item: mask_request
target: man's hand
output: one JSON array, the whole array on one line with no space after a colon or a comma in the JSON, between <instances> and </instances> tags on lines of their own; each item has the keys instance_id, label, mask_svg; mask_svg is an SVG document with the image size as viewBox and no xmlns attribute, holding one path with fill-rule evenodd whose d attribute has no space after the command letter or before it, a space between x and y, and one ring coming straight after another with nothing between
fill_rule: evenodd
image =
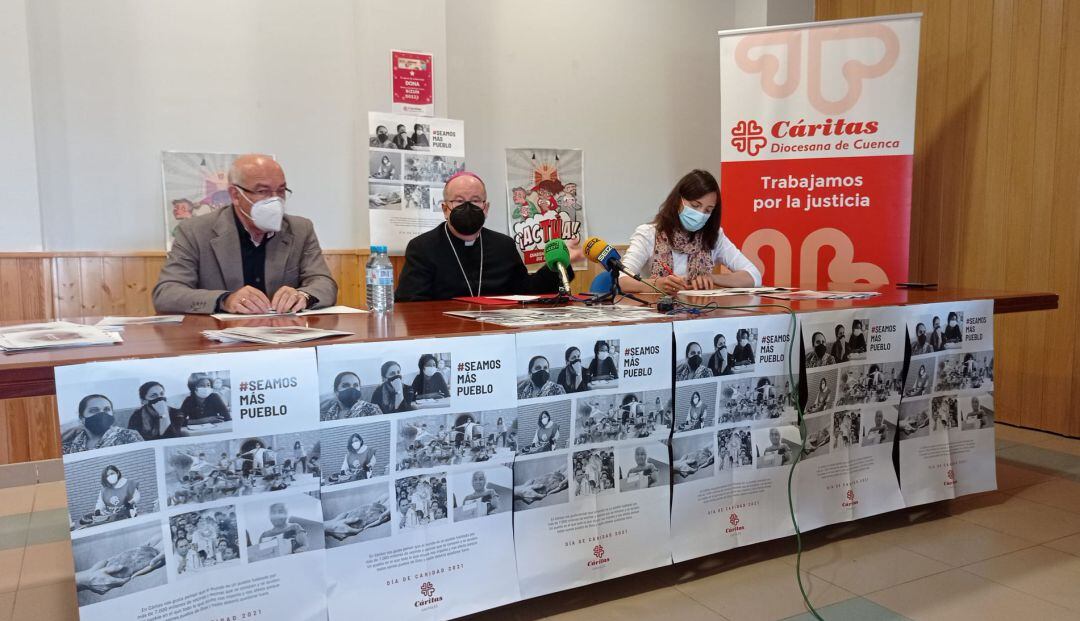
<instances>
[{"instance_id":1,"label":"man's hand","mask_svg":"<svg viewBox=\"0 0 1080 621\"><path fill-rule=\"evenodd\" d=\"M565 240L568 250L571 264L578 264L586 262L587 259L582 250L579 238L571 238Z\"/></svg>"},{"instance_id":2,"label":"man's hand","mask_svg":"<svg viewBox=\"0 0 1080 621\"><path fill-rule=\"evenodd\" d=\"M116 565L108 566L108 559L99 561L89 568L77 573L75 577L78 590L89 590L98 595L102 595L113 589L118 588L126 584L130 579L114 575L125 570L124 566Z\"/></svg>"},{"instance_id":3,"label":"man's hand","mask_svg":"<svg viewBox=\"0 0 1080 621\"><path fill-rule=\"evenodd\" d=\"M515 498L529 504L544 498L545 494L540 491L543 486L530 480L524 484L513 488L513 494Z\"/></svg>"},{"instance_id":4,"label":"man's hand","mask_svg":"<svg viewBox=\"0 0 1080 621\"><path fill-rule=\"evenodd\" d=\"M245 285L225 298L222 306L225 311L236 314L264 314L270 312L271 306L270 301L263 292L253 287Z\"/></svg>"},{"instance_id":5,"label":"man's hand","mask_svg":"<svg viewBox=\"0 0 1080 621\"><path fill-rule=\"evenodd\" d=\"M667 294L672 295L676 294L678 291L685 290L690 288L685 280L681 277L674 274L653 279L653 284Z\"/></svg>"},{"instance_id":6,"label":"man's hand","mask_svg":"<svg viewBox=\"0 0 1080 621\"><path fill-rule=\"evenodd\" d=\"M308 303L308 298L298 290L288 286L281 286L274 294L270 306L280 313L288 313L295 312L305 309Z\"/></svg>"}]
</instances>

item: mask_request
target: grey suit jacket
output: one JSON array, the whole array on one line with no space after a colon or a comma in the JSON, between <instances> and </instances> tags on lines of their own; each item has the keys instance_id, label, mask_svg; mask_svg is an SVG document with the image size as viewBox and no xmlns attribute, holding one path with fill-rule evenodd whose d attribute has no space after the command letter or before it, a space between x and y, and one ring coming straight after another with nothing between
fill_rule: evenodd
<instances>
[{"instance_id":1,"label":"grey suit jacket","mask_svg":"<svg viewBox=\"0 0 1080 621\"><path fill-rule=\"evenodd\" d=\"M215 312L217 300L224 294L235 291L245 285L238 232L232 206L204 215L182 221L176 231L172 246L153 291L153 303L158 313L178 313L207 314ZM283 285L291 286L316 298L316 307L336 305L337 285L331 276L310 220L294 215L285 215L281 230L267 241L265 270L266 288L269 297Z\"/></svg>"}]
</instances>

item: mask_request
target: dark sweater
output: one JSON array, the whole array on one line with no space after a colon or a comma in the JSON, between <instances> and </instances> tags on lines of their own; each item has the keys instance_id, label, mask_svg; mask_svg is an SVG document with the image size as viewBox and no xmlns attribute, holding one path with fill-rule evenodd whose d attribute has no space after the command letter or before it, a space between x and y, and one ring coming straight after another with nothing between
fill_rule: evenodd
<instances>
[{"instance_id":1,"label":"dark sweater","mask_svg":"<svg viewBox=\"0 0 1080 621\"><path fill-rule=\"evenodd\" d=\"M471 295L458 262L459 258L474 294L486 296L499 295L555 293L558 289L558 276L545 266L530 275L517 250L514 241L507 235L484 228L480 237L470 247L451 233L447 240L446 224L442 223L433 229L412 239L406 247L405 261L394 298L399 302L448 299ZM477 292L480 273L481 239L483 243L483 279ZM569 276L573 278L573 271L568 268Z\"/></svg>"}]
</instances>

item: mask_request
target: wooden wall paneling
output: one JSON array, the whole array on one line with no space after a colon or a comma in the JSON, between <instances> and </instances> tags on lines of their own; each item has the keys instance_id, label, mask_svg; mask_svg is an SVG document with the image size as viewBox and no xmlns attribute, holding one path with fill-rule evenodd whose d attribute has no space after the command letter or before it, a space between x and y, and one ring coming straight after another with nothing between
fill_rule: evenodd
<instances>
[{"instance_id":1,"label":"wooden wall paneling","mask_svg":"<svg viewBox=\"0 0 1080 621\"><path fill-rule=\"evenodd\" d=\"M125 290L123 257L108 256L102 258L101 264L102 268L102 280L100 285L101 295L101 306L98 310L98 314L105 315L126 315L133 314L133 310L129 312Z\"/></svg>"},{"instance_id":2,"label":"wooden wall paneling","mask_svg":"<svg viewBox=\"0 0 1080 621\"><path fill-rule=\"evenodd\" d=\"M352 253L343 257L341 280L339 280L339 303L358 308L366 308L366 273L364 267L369 257L369 253ZM400 273L400 268L396 268L395 273L395 286Z\"/></svg>"},{"instance_id":3,"label":"wooden wall paneling","mask_svg":"<svg viewBox=\"0 0 1080 621\"><path fill-rule=\"evenodd\" d=\"M7 320L19 320L23 311L21 302L22 294L19 260L15 258L0 258L0 319Z\"/></svg>"},{"instance_id":4,"label":"wooden wall paneling","mask_svg":"<svg viewBox=\"0 0 1080 621\"><path fill-rule=\"evenodd\" d=\"M105 299L103 257L93 256L84 256L80 262L80 294L81 302L80 317L108 314L102 312L105 308Z\"/></svg>"},{"instance_id":5,"label":"wooden wall paneling","mask_svg":"<svg viewBox=\"0 0 1080 621\"><path fill-rule=\"evenodd\" d=\"M1080 177L1077 173L1077 146L1080 142L1080 117L1075 112L1080 109L1080 2L1072 1L1065 4L1063 18L1062 57L1060 72L1058 141L1056 147L1058 162L1071 162L1071 166L1057 165L1049 219L1048 241L1053 248L1048 286L1059 292L1063 309L1054 314L1056 319L1048 328L1044 337L1044 350L1054 377L1071 378L1071 385L1052 386L1045 398L1048 411L1064 413L1066 421L1048 420L1048 426L1060 427L1069 435L1080 436L1080 418L1074 409L1080 394L1080 376L1069 373L1077 366L1076 353L1080 343L1080 330L1075 319L1080 300L1077 260L1080 255L1080 212L1075 205L1080 192Z\"/></svg>"},{"instance_id":6,"label":"wooden wall paneling","mask_svg":"<svg viewBox=\"0 0 1080 621\"><path fill-rule=\"evenodd\" d=\"M56 402L54 396L21 399L29 427L27 435L29 460L35 460L54 459L62 456L58 418L56 414Z\"/></svg>"},{"instance_id":7,"label":"wooden wall paneling","mask_svg":"<svg viewBox=\"0 0 1080 621\"><path fill-rule=\"evenodd\" d=\"M51 319L55 317L53 266L51 259L40 257L18 258L19 268L18 272L22 289L22 315L16 319L24 320Z\"/></svg>"},{"instance_id":8,"label":"wooden wall paneling","mask_svg":"<svg viewBox=\"0 0 1080 621\"><path fill-rule=\"evenodd\" d=\"M30 461L30 425L22 399L13 399L11 400L0 400L0 411L2 411L5 425L3 441L8 460L3 463L18 463Z\"/></svg>"},{"instance_id":9,"label":"wooden wall paneling","mask_svg":"<svg viewBox=\"0 0 1080 621\"><path fill-rule=\"evenodd\" d=\"M54 315L59 318L72 318L81 316L82 301L80 293L81 267L79 257L56 257L53 261L54 284L55 300Z\"/></svg>"}]
</instances>

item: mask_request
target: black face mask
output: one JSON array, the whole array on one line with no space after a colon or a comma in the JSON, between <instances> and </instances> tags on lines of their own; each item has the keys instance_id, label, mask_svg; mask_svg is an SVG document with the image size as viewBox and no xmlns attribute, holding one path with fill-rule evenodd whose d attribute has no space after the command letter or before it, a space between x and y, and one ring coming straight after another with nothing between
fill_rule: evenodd
<instances>
[{"instance_id":1,"label":"black face mask","mask_svg":"<svg viewBox=\"0 0 1080 621\"><path fill-rule=\"evenodd\" d=\"M361 395L359 389L350 387L339 391L338 396L339 401L347 408L352 406L359 400Z\"/></svg>"},{"instance_id":2,"label":"black face mask","mask_svg":"<svg viewBox=\"0 0 1080 621\"><path fill-rule=\"evenodd\" d=\"M84 418L84 425L89 432L95 435L102 435L114 424L114 416L110 413L103 412Z\"/></svg>"},{"instance_id":3,"label":"black face mask","mask_svg":"<svg viewBox=\"0 0 1080 621\"><path fill-rule=\"evenodd\" d=\"M820 358L826 354L827 350L825 344L819 344L814 347L815 354Z\"/></svg>"},{"instance_id":4,"label":"black face mask","mask_svg":"<svg viewBox=\"0 0 1080 621\"><path fill-rule=\"evenodd\" d=\"M462 235L470 236L479 232L484 224L486 217L482 208L470 202L466 202L452 208L449 218L450 223L456 231Z\"/></svg>"},{"instance_id":5,"label":"black face mask","mask_svg":"<svg viewBox=\"0 0 1080 621\"><path fill-rule=\"evenodd\" d=\"M531 379L536 386L542 386L548 382L550 376L548 371L544 369L539 370L535 371L531 374Z\"/></svg>"},{"instance_id":6,"label":"black face mask","mask_svg":"<svg viewBox=\"0 0 1080 621\"><path fill-rule=\"evenodd\" d=\"M687 361L691 369L697 369L700 365L702 360L701 355L695 354L689 357Z\"/></svg>"}]
</instances>

